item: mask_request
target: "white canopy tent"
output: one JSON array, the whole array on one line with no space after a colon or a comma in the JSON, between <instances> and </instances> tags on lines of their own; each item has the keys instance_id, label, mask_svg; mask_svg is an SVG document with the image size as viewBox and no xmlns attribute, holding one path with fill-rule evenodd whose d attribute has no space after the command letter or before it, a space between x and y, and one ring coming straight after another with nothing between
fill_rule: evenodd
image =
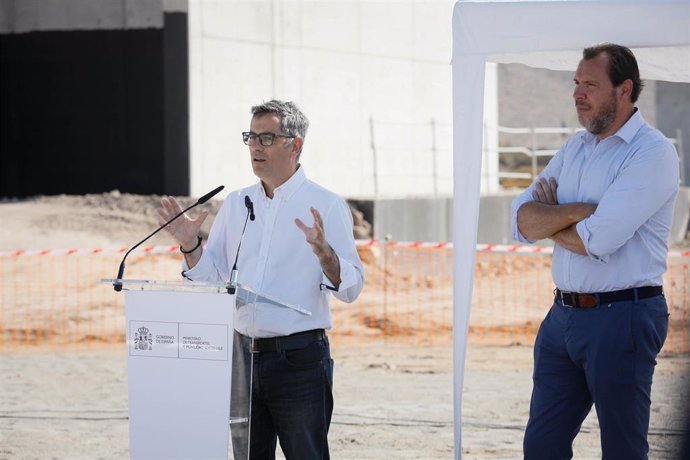
<instances>
[{"instance_id":1,"label":"white canopy tent","mask_svg":"<svg viewBox=\"0 0 690 460\"><path fill-rule=\"evenodd\" d=\"M455 278L454 283L454 383L455 457L461 459L461 407L467 335L470 316L480 191L485 63L489 62L502 63L516 63L557 70L575 70L583 48L595 43L610 42L622 44L631 48L638 59L642 78L690 83L690 0L610 0L594 1L564 0L522 1L459 1L455 4L453 19L454 217Z\"/></svg>"}]
</instances>

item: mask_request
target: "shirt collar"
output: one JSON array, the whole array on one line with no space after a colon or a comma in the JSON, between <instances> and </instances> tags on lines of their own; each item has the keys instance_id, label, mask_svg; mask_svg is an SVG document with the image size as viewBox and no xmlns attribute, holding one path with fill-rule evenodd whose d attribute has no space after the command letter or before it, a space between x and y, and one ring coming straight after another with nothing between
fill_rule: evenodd
<instances>
[{"instance_id":1,"label":"shirt collar","mask_svg":"<svg viewBox=\"0 0 690 460\"><path fill-rule=\"evenodd\" d=\"M640 109L635 108L635 111L628 121L614 134L622 139L627 143L631 142L639 130L646 123L639 110Z\"/></svg>"},{"instance_id":2,"label":"shirt collar","mask_svg":"<svg viewBox=\"0 0 690 460\"><path fill-rule=\"evenodd\" d=\"M288 180L274 190L274 198L280 197L284 200L289 200L291 197L300 187L306 180L306 174L302 165L298 163L298 168ZM263 185L259 181L259 187L264 200L269 200L265 193Z\"/></svg>"}]
</instances>

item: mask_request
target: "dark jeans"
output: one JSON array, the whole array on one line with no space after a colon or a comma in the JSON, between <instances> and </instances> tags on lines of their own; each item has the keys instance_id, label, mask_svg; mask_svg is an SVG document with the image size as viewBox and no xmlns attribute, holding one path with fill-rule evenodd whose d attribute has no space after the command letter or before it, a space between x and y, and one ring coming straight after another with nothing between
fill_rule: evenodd
<instances>
[{"instance_id":1,"label":"dark jeans","mask_svg":"<svg viewBox=\"0 0 690 460\"><path fill-rule=\"evenodd\" d=\"M602 459L607 460L626 460L647 459L649 447L647 442L652 378L657 356L666 338L668 326L668 308L663 295L641 300L616 302L586 309L566 307L557 299L541 325L534 348L534 384L529 417L524 440L524 458L544 460L573 458L572 443L591 407L595 405L601 432Z\"/></svg>"},{"instance_id":2,"label":"dark jeans","mask_svg":"<svg viewBox=\"0 0 690 460\"><path fill-rule=\"evenodd\" d=\"M329 453L327 437L333 409L332 387L333 383L333 364L327 338L314 340L302 349L269 352L251 353L235 333L233 380L233 408L230 416L246 415L248 382L250 374L250 364L253 358L253 379L251 409L251 428L247 433L247 423L231 425L234 459L247 459L247 438L250 439L249 453L252 460L274 460L277 440L287 460L318 460L329 459Z\"/></svg>"}]
</instances>

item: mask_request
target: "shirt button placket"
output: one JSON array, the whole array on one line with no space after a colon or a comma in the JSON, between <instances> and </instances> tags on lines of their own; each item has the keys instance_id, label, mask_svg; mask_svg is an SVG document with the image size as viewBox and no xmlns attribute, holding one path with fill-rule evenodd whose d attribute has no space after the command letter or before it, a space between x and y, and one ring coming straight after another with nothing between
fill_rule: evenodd
<instances>
[{"instance_id":1,"label":"shirt button placket","mask_svg":"<svg viewBox=\"0 0 690 460\"><path fill-rule=\"evenodd\" d=\"M260 282L259 284L261 290L263 287L263 282L266 269L268 252L277 212L277 201L275 198L268 203L267 212L259 256L258 273Z\"/></svg>"}]
</instances>

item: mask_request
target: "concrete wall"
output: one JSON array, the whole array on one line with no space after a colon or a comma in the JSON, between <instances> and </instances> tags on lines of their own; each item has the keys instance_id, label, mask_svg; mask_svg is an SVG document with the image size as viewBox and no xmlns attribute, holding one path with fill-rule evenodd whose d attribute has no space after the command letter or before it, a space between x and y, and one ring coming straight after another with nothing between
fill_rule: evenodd
<instances>
[{"instance_id":1,"label":"concrete wall","mask_svg":"<svg viewBox=\"0 0 690 460\"><path fill-rule=\"evenodd\" d=\"M671 243L680 243L688 239L688 235L690 234L690 187L681 187L675 204L674 215L674 219L671 231L670 239Z\"/></svg>"},{"instance_id":2,"label":"concrete wall","mask_svg":"<svg viewBox=\"0 0 690 460\"><path fill-rule=\"evenodd\" d=\"M295 0L220 1L202 0L190 3L191 145L191 190L197 195L221 183L232 189L255 181L239 133L249 127L249 106L274 97L298 101L312 122L302 160L310 177L347 197L357 199L450 196L452 192L451 59L451 16L453 1L416 2L408 0L382 2L362 1L331 2ZM488 126L500 125L518 127L541 126L579 127L571 98L573 72L559 72L516 65L488 66L485 117ZM656 82L650 81L638 104L649 122L657 124ZM495 156L484 161L482 194L501 192L495 187L490 187L497 168ZM531 139L518 136L501 136L501 145L531 145ZM542 137L539 146L557 148L565 138L561 136ZM495 136L489 135L488 153L498 144Z\"/></svg>"},{"instance_id":3,"label":"concrete wall","mask_svg":"<svg viewBox=\"0 0 690 460\"><path fill-rule=\"evenodd\" d=\"M408 0L380 2L364 1L323 2L319 1L224 1L201 0L190 3L191 165L192 193L198 195L221 183L232 189L255 182L240 133L249 127L251 105L274 98L297 101L310 120L311 124L301 161L310 177L346 197L380 197L452 195L451 19L454 0L423 2Z\"/></svg>"},{"instance_id":4,"label":"concrete wall","mask_svg":"<svg viewBox=\"0 0 690 460\"><path fill-rule=\"evenodd\" d=\"M396 241L438 241L443 242L452 241L453 216L452 202L451 198L428 199L418 198L416 199L404 199L374 200L373 205L373 238L380 241L390 239Z\"/></svg>"},{"instance_id":5,"label":"concrete wall","mask_svg":"<svg viewBox=\"0 0 690 460\"><path fill-rule=\"evenodd\" d=\"M657 122L655 126L660 130L668 137L673 138L678 137L678 131L680 131L680 143L676 145L679 151L683 156L681 167L682 167L683 185L690 186L690 83L662 82L656 82L656 100Z\"/></svg>"},{"instance_id":6,"label":"concrete wall","mask_svg":"<svg viewBox=\"0 0 690 460\"><path fill-rule=\"evenodd\" d=\"M430 241L447 242L452 241L452 198L442 199L417 199L377 200L373 202L373 238L380 241L390 238L395 241ZM511 202L519 192L515 191L497 195L481 196L477 243L506 244L516 244L511 232ZM671 234L669 238L672 244L680 243L686 238L690 216L690 187L682 187L676 202L674 218ZM537 244L550 245L548 241L542 241ZM362 207L360 203L355 205Z\"/></svg>"},{"instance_id":7,"label":"concrete wall","mask_svg":"<svg viewBox=\"0 0 690 460\"><path fill-rule=\"evenodd\" d=\"M377 200L373 202L373 238L382 241L388 238L397 241L419 241L448 242L452 241L453 216L452 198L424 199L412 199ZM478 227L478 243L509 244L515 244L511 237L510 226L510 207L514 194L505 194L501 195L485 195L481 197L479 222Z\"/></svg>"}]
</instances>

